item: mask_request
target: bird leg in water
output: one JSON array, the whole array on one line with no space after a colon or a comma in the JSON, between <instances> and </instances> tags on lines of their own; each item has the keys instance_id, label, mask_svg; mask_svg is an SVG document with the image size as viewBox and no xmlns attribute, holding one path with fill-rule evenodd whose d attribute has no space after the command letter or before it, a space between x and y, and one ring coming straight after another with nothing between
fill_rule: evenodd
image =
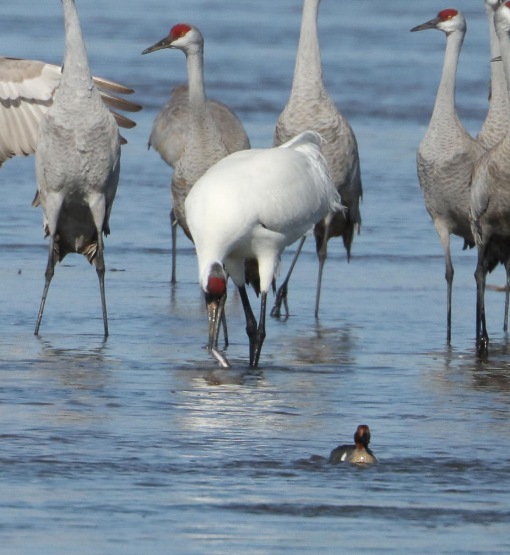
<instances>
[{"instance_id":1,"label":"bird leg in water","mask_svg":"<svg viewBox=\"0 0 510 555\"><path fill-rule=\"evenodd\" d=\"M317 253L319 260L319 270L317 287L316 298L315 314L315 318L318 319L321 290L322 277L324 265L327 257L327 245L329 238L329 229L331 221L333 215L331 213L325 218L324 231L324 235L322 243Z\"/></svg>"},{"instance_id":2,"label":"bird leg in water","mask_svg":"<svg viewBox=\"0 0 510 555\"><path fill-rule=\"evenodd\" d=\"M507 280L505 292L505 304L504 325L503 330L508 332L508 315L509 311L510 291L510 259L506 261L505 265L507 277Z\"/></svg>"},{"instance_id":3,"label":"bird leg in water","mask_svg":"<svg viewBox=\"0 0 510 555\"><path fill-rule=\"evenodd\" d=\"M288 283L306 238L307 235L303 236L297 249L292 262L288 273L284 281L278 290L276 298L272 309L270 315L272 317L279 318L281 315L281 305L283 301L285 307L286 315L285 319L288 319L289 315L288 303L287 301Z\"/></svg>"},{"instance_id":4,"label":"bird leg in water","mask_svg":"<svg viewBox=\"0 0 510 555\"><path fill-rule=\"evenodd\" d=\"M100 290L104 327L104 332L105 338L109 336L108 327L106 301L104 279L105 274L104 251L104 244L102 232L98 230L98 245L95 263L100 286Z\"/></svg>"},{"instance_id":5,"label":"bird leg in water","mask_svg":"<svg viewBox=\"0 0 510 555\"><path fill-rule=\"evenodd\" d=\"M258 326L250 304L245 286L239 287L239 291L242 302L247 324L246 331L249 338L250 350L250 367L257 367L261 351L262 345L266 336L265 327L265 316L266 310L267 292L261 292L261 311L259 324Z\"/></svg>"},{"instance_id":6,"label":"bird leg in water","mask_svg":"<svg viewBox=\"0 0 510 555\"><path fill-rule=\"evenodd\" d=\"M171 209L170 216L171 227L172 241L172 270L171 283L174 284L176 283L176 256L177 252L176 251L177 229L177 220L175 216L173 208Z\"/></svg>"},{"instance_id":7,"label":"bird leg in water","mask_svg":"<svg viewBox=\"0 0 510 555\"><path fill-rule=\"evenodd\" d=\"M52 278L54 274L55 258L55 254L54 249L55 239L54 235L50 235L49 248L49 252L47 268L45 274L45 285L37 320L36 326L34 334L38 336L40 325L42 318L47 295Z\"/></svg>"},{"instance_id":8,"label":"bird leg in water","mask_svg":"<svg viewBox=\"0 0 510 555\"><path fill-rule=\"evenodd\" d=\"M478 262L475 277L477 285L477 297L476 320L476 342L478 355L482 360L486 360L488 356L488 349L489 339L486 327L485 308L484 303L485 285L487 270L487 262L485 258L486 247L484 245L478 247Z\"/></svg>"}]
</instances>

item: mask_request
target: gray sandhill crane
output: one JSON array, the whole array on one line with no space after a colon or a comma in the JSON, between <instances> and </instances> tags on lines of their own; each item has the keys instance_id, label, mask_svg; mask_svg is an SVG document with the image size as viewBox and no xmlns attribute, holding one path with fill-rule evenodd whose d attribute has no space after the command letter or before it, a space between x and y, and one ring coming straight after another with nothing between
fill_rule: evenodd
<instances>
[{"instance_id":1,"label":"gray sandhill crane","mask_svg":"<svg viewBox=\"0 0 510 555\"><path fill-rule=\"evenodd\" d=\"M506 136L508 130L509 114L509 108L507 88L503 64L497 62L491 64L491 76L490 99L489 109L486 118L482 127L476 138L482 145L487 150L491 148ZM495 11L503 1L501 0L485 0L485 8L489 23L491 59L499 58L500 53L499 41L495 30L494 21L494 17Z\"/></svg>"},{"instance_id":2,"label":"gray sandhill crane","mask_svg":"<svg viewBox=\"0 0 510 555\"><path fill-rule=\"evenodd\" d=\"M37 135L40 121L52 105L54 97L62 78L62 70L60 66L40 61L6 57L0 57L0 166L8 159L14 156L26 156L36 151ZM117 94L132 94L133 90L117 83L98 77L93 77L95 85L105 90L100 90L104 103L111 108L131 112L141 111L141 106L114 95ZM112 110L118 126L130 129L136 125L132 120Z\"/></svg>"},{"instance_id":3,"label":"gray sandhill crane","mask_svg":"<svg viewBox=\"0 0 510 555\"><path fill-rule=\"evenodd\" d=\"M429 126L417 152L417 167L419 180L423 193L426 207L432 219L444 250L446 265L447 297L447 344L451 343L451 316L452 288L454 272L450 251L450 235L453 233L463 238L466 246L474 247L474 240L471 232L469 216L471 178L475 163L484 151L483 146L469 135L463 126L457 114L455 106L455 84L458 61L466 30L466 23L461 11L448 9L440 12L436 18L412 29L412 32L429 29L437 29L443 31L447 38L442 76Z\"/></svg>"},{"instance_id":4,"label":"gray sandhill crane","mask_svg":"<svg viewBox=\"0 0 510 555\"><path fill-rule=\"evenodd\" d=\"M144 54L167 48L182 50L186 54L189 88L181 85L174 88L169 101L155 119L149 143L174 170L171 186L172 202L171 220L172 226L172 283L176 283L176 225L180 225L187 236L191 239L184 212L184 202L189 192L195 183L212 165L231 153L250 148L249 139L239 119L225 104L206 98L203 69L203 56L204 40L198 28L190 24L178 24L172 28L169 35L153 46L144 50Z\"/></svg>"},{"instance_id":5,"label":"gray sandhill crane","mask_svg":"<svg viewBox=\"0 0 510 555\"><path fill-rule=\"evenodd\" d=\"M486 326L485 309L485 284L486 276L498 262L505 264L508 276L510 268L510 129L508 129L506 136L477 162L473 176L470 205L472 230L478 250L478 261L475 276L477 287L476 333L477 350L480 357L484 358L488 357L488 347L489 339ZM497 8L494 18L495 27L499 41L507 85L507 94L510 94L510 1Z\"/></svg>"},{"instance_id":6,"label":"gray sandhill crane","mask_svg":"<svg viewBox=\"0 0 510 555\"><path fill-rule=\"evenodd\" d=\"M331 179L325 159L321 152L322 137L316 132L305 132L277 148L245 150L232 154L211 167L195 184L185 201L186 216L196 247L199 266L199 281L207 302L209 317L209 351L225 367L229 363L215 348L226 292L227 272L239 290L245 314L250 347L250 366L257 367L265 334L265 315L267 294L276 273L282 251L306 233L322 218L331 218L338 211L343 211L339 195ZM261 311L258 326L251 308L245 287L245 264L247 260L256 260L261 294Z\"/></svg>"},{"instance_id":7,"label":"gray sandhill crane","mask_svg":"<svg viewBox=\"0 0 510 555\"><path fill-rule=\"evenodd\" d=\"M104 281L105 268L103 234L109 235L109 218L116 192L120 168L120 136L115 118L105 106L91 76L77 12L74 0L62 0L65 25L65 52L62 76L51 107L40 122L36 149L36 173L39 193L44 215L44 227L49 238L49 255L45 276L46 280L35 331L38 334L48 290L53 276L56 261L60 261L69 253L75 252L85 255L90 262L95 265L99 279L105 337L108 336L108 328Z\"/></svg>"},{"instance_id":8,"label":"gray sandhill crane","mask_svg":"<svg viewBox=\"0 0 510 555\"><path fill-rule=\"evenodd\" d=\"M339 112L327 92L323 81L321 57L317 24L320 0L305 0L293 82L289 100L278 120L274 134L273 146L278 146L305 130L313 130L322 134L326 141L322 149L329 166L333 181L342 198L342 203L347 207L347 211L336 213L333 218L317 222L314 231L319 267L315 309L315 317L318 318L322 276L324 264L327 256L327 245L330 238L342 236L347 253L348 261L355 230L359 231L361 224L359 205L362 194L362 187L357 142L353 131L348 122ZM279 290L270 316L280 317L282 300L288 316L287 289L289 279L305 239L300 242L288 274Z\"/></svg>"}]
</instances>

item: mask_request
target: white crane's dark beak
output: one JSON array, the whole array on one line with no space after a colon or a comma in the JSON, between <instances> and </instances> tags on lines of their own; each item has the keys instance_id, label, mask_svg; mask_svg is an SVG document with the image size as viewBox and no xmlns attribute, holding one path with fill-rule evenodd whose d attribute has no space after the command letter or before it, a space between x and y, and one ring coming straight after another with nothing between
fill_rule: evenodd
<instances>
[{"instance_id":1,"label":"white crane's dark beak","mask_svg":"<svg viewBox=\"0 0 510 555\"><path fill-rule=\"evenodd\" d=\"M159 50L167 48L172 48L172 44L173 40L169 35L157 43L150 47L149 47L142 52L142 55L154 52L158 50Z\"/></svg>"},{"instance_id":2,"label":"white crane's dark beak","mask_svg":"<svg viewBox=\"0 0 510 555\"><path fill-rule=\"evenodd\" d=\"M422 31L422 30L433 29L437 29L438 24L441 22L441 19L437 17L427 22L417 26L411 29L411 32Z\"/></svg>"}]
</instances>

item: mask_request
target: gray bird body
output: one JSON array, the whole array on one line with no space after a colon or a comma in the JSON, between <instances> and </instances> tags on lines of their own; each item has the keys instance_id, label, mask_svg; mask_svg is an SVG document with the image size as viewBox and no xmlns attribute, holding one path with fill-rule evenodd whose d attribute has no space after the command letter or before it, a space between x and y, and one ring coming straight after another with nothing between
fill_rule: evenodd
<instances>
[{"instance_id":1,"label":"gray bird body","mask_svg":"<svg viewBox=\"0 0 510 555\"><path fill-rule=\"evenodd\" d=\"M44 227L50 238L50 248L45 288L36 329L37 334L56 259L61 261L68 252L83 253L96 267L100 281L105 335L108 335L104 286L103 232L109 234L109 217L118 184L120 167L120 137L114 117L105 106L90 74L86 52L74 0L63 0L66 40L64 67L60 84L51 107L40 123L37 142L36 167L39 194L44 214Z\"/></svg>"},{"instance_id":2,"label":"gray bird body","mask_svg":"<svg viewBox=\"0 0 510 555\"><path fill-rule=\"evenodd\" d=\"M312 130L320 133L326 141L322 150L327 161L334 184L341 196L343 205L348 209L344 212L335 214L326 228L326 221L317 222L314 232L320 265L316 304L316 317L318 313L322 268L327 255L328 238L342 236L349 257L354 231L362 226L359 205L362 194L362 186L357 142L353 130L344 116L339 112L327 91L323 81L321 57L317 24L320 0L304 0L303 16L293 82L289 100L279 118L275 129L273 142L274 146L278 146L298 134L307 130ZM290 277L290 272L279 292L272 315L279 315L282 291Z\"/></svg>"}]
</instances>

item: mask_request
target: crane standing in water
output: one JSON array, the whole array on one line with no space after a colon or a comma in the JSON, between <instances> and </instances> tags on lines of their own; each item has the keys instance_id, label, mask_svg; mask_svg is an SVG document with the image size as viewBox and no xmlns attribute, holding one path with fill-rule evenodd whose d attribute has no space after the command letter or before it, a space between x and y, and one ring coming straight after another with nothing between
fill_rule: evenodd
<instances>
[{"instance_id":1,"label":"crane standing in water","mask_svg":"<svg viewBox=\"0 0 510 555\"><path fill-rule=\"evenodd\" d=\"M322 150L328 164L334 184L341 196L346 211L338 212L331 218L317 221L314 230L317 254L319 259L319 270L314 317L318 318L323 267L327 256L327 245L330 238L342 236L347 253L348 261L355 230L359 231L361 224L359 205L362 194L362 188L357 141L348 121L340 114L327 92L323 81L321 57L317 24L319 6L321 0L304 0L303 16L293 82L289 100L279 118L275 129L273 142L274 146L279 146L299 133L309 130L319 132L325 140ZM279 289L271 315L277 318L280 314L283 301L288 315L287 296L288 282L305 239L300 242L288 274Z\"/></svg>"},{"instance_id":2,"label":"crane standing in water","mask_svg":"<svg viewBox=\"0 0 510 555\"><path fill-rule=\"evenodd\" d=\"M167 48L182 50L186 54L189 87L179 86L175 88L169 101L156 118L149 141L149 146L153 146L167 163L174 168L171 187L173 208L170 214L172 226L172 283L176 283L176 224L180 225L190 240L191 238L184 212L184 202L189 192L197 180L214 164L231 153L250 148L249 139L239 119L226 105L206 97L204 81L203 59L204 41L198 28L189 24L178 24L172 28L169 35L153 46L144 50L143 55Z\"/></svg>"}]
</instances>

